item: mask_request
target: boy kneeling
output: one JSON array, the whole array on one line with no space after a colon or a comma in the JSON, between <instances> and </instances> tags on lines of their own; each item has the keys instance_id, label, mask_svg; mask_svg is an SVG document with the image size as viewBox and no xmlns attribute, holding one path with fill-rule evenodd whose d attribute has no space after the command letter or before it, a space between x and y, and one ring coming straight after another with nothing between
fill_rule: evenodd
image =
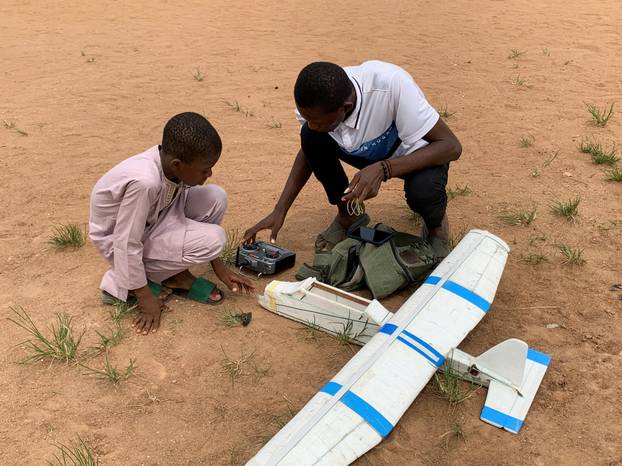
<instances>
[{"instance_id":1,"label":"boy kneeling","mask_svg":"<svg viewBox=\"0 0 622 466\"><path fill-rule=\"evenodd\" d=\"M91 195L89 234L97 249L111 265L101 281L102 298L105 303L112 303L116 300L137 301L139 312L133 324L137 333L155 332L159 326L161 312L164 305L162 297L168 292L207 304L217 304L223 301L225 295L214 284L189 272L189 266L210 263L217 277L234 292L252 290L253 286L247 278L230 271L219 257L226 243L226 235L221 225L227 203L227 194L217 185L203 185L212 174L212 169L219 159L222 148L221 139L213 126L203 116L190 112L177 115L170 119L164 128L161 146L155 146L118 164L105 174L96 184Z\"/></svg>"}]
</instances>

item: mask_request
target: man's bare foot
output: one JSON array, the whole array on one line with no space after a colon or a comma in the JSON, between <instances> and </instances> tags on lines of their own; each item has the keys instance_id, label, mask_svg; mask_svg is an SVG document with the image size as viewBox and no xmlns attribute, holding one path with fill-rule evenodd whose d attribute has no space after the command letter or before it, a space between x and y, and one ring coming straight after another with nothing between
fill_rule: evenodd
<instances>
[{"instance_id":1,"label":"man's bare foot","mask_svg":"<svg viewBox=\"0 0 622 466\"><path fill-rule=\"evenodd\" d=\"M366 225L369 221L369 217L365 214L353 216L339 212L330 225L316 237L315 245L316 251L329 251L333 249L335 245L347 238L347 230L353 225L358 223Z\"/></svg>"},{"instance_id":2,"label":"man's bare foot","mask_svg":"<svg viewBox=\"0 0 622 466\"><path fill-rule=\"evenodd\" d=\"M176 289L190 290L194 281L195 281L196 277L189 272L189 270L185 270L163 281L162 284L165 288ZM210 294L209 299L215 302L217 302L224 298L219 290L216 289Z\"/></svg>"},{"instance_id":3,"label":"man's bare foot","mask_svg":"<svg viewBox=\"0 0 622 466\"><path fill-rule=\"evenodd\" d=\"M449 227L447 214L445 214L442 220L441 225L429 231L427 238L434 251L437 258L442 260L450 253L449 246ZM426 230L424 224L424 230Z\"/></svg>"}]
</instances>

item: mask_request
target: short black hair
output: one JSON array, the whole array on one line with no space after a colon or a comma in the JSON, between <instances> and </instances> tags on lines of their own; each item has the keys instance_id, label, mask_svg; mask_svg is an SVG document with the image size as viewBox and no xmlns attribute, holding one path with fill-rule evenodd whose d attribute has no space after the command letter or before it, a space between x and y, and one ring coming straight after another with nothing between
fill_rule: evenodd
<instances>
[{"instance_id":1,"label":"short black hair","mask_svg":"<svg viewBox=\"0 0 622 466\"><path fill-rule=\"evenodd\" d=\"M324 62L313 62L303 68L299 74L294 87L294 94L296 105L300 108L320 108L325 111L332 112L336 110L345 103L346 99L351 95L352 89L352 84L344 69L334 63Z\"/></svg>"},{"instance_id":2,"label":"short black hair","mask_svg":"<svg viewBox=\"0 0 622 466\"><path fill-rule=\"evenodd\" d=\"M173 116L166 124L163 131L162 144L162 152L187 163L191 162L198 157L218 157L222 150L222 141L216 130L206 118L199 114L191 112L185 112Z\"/></svg>"}]
</instances>

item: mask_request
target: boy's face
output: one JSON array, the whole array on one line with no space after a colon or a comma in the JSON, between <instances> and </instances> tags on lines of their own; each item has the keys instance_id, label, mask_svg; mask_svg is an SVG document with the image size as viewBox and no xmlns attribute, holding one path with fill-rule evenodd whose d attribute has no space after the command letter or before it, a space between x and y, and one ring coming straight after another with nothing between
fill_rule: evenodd
<instances>
[{"instance_id":1,"label":"boy's face","mask_svg":"<svg viewBox=\"0 0 622 466\"><path fill-rule=\"evenodd\" d=\"M336 111L328 112L320 107L304 108L297 108L302 117L307 121L309 129L319 132L329 132L333 131L345 120L348 113L352 110L353 106L352 102L345 102L343 106L339 107Z\"/></svg>"},{"instance_id":2,"label":"boy's face","mask_svg":"<svg viewBox=\"0 0 622 466\"><path fill-rule=\"evenodd\" d=\"M188 186L203 185L208 178L212 176L212 169L218 160L220 155L221 154L211 155L197 156L190 162L185 162L178 159L173 159L171 162L171 168L175 177Z\"/></svg>"}]
</instances>

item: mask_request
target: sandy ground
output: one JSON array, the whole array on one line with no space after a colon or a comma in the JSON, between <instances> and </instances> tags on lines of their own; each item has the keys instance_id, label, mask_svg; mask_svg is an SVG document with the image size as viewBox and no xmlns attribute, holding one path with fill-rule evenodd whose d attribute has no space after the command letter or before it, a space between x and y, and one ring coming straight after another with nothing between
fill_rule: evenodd
<instances>
[{"instance_id":1,"label":"sandy ground","mask_svg":"<svg viewBox=\"0 0 622 466\"><path fill-rule=\"evenodd\" d=\"M284 2L195 1L56 2L4 0L0 5L0 118L15 122L28 136L0 126L0 179L4 214L0 222L0 297L2 316L11 316L10 306L22 306L43 329L52 323L56 312L69 312L78 328L86 327L85 348L112 327L105 307L99 303L97 286L106 266L90 244L76 251L56 252L46 244L55 224L88 221L88 198L94 182L112 165L159 142L162 126L172 114L190 110L205 113L221 133L225 150L212 179L231 195L225 227L245 229L272 209L299 144L291 91L298 70L308 62L322 59L348 65L375 58L397 63L411 72L433 105L455 112L447 121L464 144L463 156L451 169L449 187L468 185L472 193L450 201L449 214L455 232L484 227L506 240L513 248L492 309L461 347L476 354L505 338L518 336L554 358L520 436L504 433L478 420L485 390L454 408L427 388L409 409L389 438L359 461L360 465L473 464L543 465L558 464L622 465L622 439L620 393L622 349L621 294L608 289L622 280L622 184L605 181L604 171L576 148L583 137L594 137L608 148L621 141L622 106L604 129L592 126L584 103L620 102L622 3L609 0L482 1ZM176 301L156 336L140 337L129 333L110 353L110 361L122 368L134 357L138 366L133 377L115 387L63 364L17 365L26 333L6 320L0 335L0 464L42 464L53 457L56 442L69 443L79 436L93 448L103 465L243 465L355 352L331 339L306 340L297 325L260 309L252 297L228 297L228 306L254 313L248 328L228 328L219 323L219 310ZM313 238L332 218L318 184L312 181L298 199L280 236L280 243L299 252L299 262L310 259ZM416 232L403 202L400 182L391 181L367 207L373 219ZM551 201L581 196L580 216L574 225L550 213ZM250 363L233 385L221 367L225 352L231 359L253 352L257 370ZM504 209L538 208L538 217L530 226L508 226L499 219ZM556 246L562 242L584 249L585 266L564 266ZM523 256L542 252L549 260L537 267L523 262ZM519 148L519 137L530 134L536 139L533 147ZM458 422L464 432L463 440L445 434ZM408 292L384 303L396 310ZM238 100L244 111L235 113L226 103ZM524 53L515 60L507 57L513 47ZM201 83L192 77L198 68L205 77ZM101 356L87 363L101 368ZM519 75L525 86L511 83ZM293 279L293 270L280 278Z\"/></svg>"}]
</instances>

